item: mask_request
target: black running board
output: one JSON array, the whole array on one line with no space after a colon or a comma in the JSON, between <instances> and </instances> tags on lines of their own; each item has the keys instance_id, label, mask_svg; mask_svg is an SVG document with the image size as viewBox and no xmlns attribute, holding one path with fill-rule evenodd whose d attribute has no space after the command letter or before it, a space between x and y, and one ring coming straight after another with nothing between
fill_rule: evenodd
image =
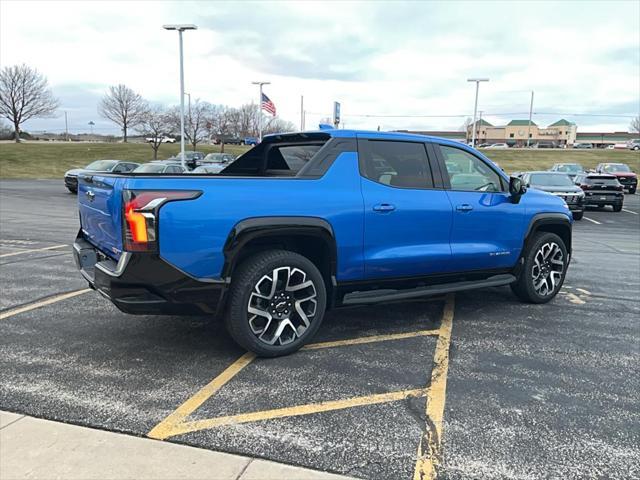
<instances>
[{"instance_id":1,"label":"black running board","mask_svg":"<svg viewBox=\"0 0 640 480\"><path fill-rule=\"evenodd\" d=\"M368 304L409 299L426 296L430 296L475 289L489 287L495 287L507 285L516 281L516 276L509 274L500 274L481 280L456 282L402 290L373 290L361 292L353 292L345 295L342 303L343 305L362 304Z\"/></svg>"}]
</instances>

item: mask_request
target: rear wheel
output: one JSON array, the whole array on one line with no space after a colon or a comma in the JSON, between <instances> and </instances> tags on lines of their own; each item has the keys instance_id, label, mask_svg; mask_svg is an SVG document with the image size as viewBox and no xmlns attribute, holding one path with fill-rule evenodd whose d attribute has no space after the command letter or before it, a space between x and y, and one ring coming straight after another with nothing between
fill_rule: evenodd
<instances>
[{"instance_id":1,"label":"rear wheel","mask_svg":"<svg viewBox=\"0 0 640 480\"><path fill-rule=\"evenodd\" d=\"M559 236L553 233L541 232L535 234L525 255L523 268L517 281L511 285L511 289L520 300L531 303L546 303L554 298L563 284L567 268L568 256L565 244Z\"/></svg>"},{"instance_id":2,"label":"rear wheel","mask_svg":"<svg viewBox=\"0 0 640 480\"><path fill-rule=\"evenodd\" d=\"M612 205L614 213L615 212L620 212L622 209L622 204L618 204L616 205Z\"/></svg>"},{"instance_id":3,"label":"rear wheel","mask_svg":"<svg viewBox=\"0 0 640 480\"><path fill-rule=\"evenodd\" d=\"M314 336L322 321L326 305L326 290L323 278L317 267L305 257L296 253L284 250L269 250L250 257L241 264L232 279L226 325L230 334L238 344L260 356L272 357L290 354L303 346Z\"/></svg>"}]
</instances>

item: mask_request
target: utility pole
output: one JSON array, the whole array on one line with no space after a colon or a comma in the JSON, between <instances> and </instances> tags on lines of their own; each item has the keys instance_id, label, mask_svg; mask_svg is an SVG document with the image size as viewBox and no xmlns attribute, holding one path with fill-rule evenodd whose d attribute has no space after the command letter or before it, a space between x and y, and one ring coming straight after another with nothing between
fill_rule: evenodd
<instances>
[{"instance_id":1,"label":"utility pole","mask_svg":"<svg viewBox=\"0 0 640 480\"><path fill-rule=\"evenodd\" d=\"M67 111L64 112L65 116L65 140L68 141L69 141L68 127L68 122Z\"/></svg>"},{"instance_id":2,"label":"utility pole","mask_svg":"<svg viewBox=\"0 0 640 480\"><path fill-rule=\"evenodd\" d=\"M267 85L271 83L269 82L259 81L255 81L251 83L259 86L258 108L258 119L259 137L258 139L260 143L262 140L262 98L263 92L262 94L263 85Z\"/></svg>"},{"instance_id":3,"label":"utility pole","mask_svg":"<svg viewBox=\"0 0 640 480\"><path fill-rule=\"evenodd\" d=\"M305 96L301 95L301 108L300 127L300 131L304 131L304 97Z\"/></svg>"},{"instance_id":4,"label":"utility pole","mask_svg":"<svg viewBox=\"0 0 640 480\"><path fill-rule=\"evenodd\" d=\"M89 121L88 124L90 126L90 130L92 136L93 134L93 126L96 124L92 121Z\"/></svg>"},{"instance_id":5,"label":"utility pole","mask_svg":"<svg viewBox=\"0 0 640 480\"><path fill-rule=\"evenodd\" d=\"M480 130L482 126L482 117L483 111L479 111L479 119L478 124L479 122L478 138L479 136L478 141L480 142L483 140L480 138L480 134L481 130ZM486 140L486 136L485 134L485 138Z\"/></svg>"},{"instance_id":6,"label":"utility pole","mask_svg":"<svg viewBox=\"0 0 640 480\"><path fill-rule=\"evenodd\" d=\"M472 146L475 147L476 139L476 124L477 106L478 102L479 84L481 82L487 82L490 80L487 78L470 78L466 81L476 83L476 87L474 107L472 137Z\"/></svg>"},{"instance_id":7,"label":"utility pole","mask_svg":"<svg viewBox=\"0 0 640 480\"><path fill-rule=\"evenodd\" d=\"M530 145L531 130L532 116L532 112L534 97L534 91L531 91L530 109L529 113L528 126L527 141L526 146L529 147Z\"/></svg>"}]
</instances>

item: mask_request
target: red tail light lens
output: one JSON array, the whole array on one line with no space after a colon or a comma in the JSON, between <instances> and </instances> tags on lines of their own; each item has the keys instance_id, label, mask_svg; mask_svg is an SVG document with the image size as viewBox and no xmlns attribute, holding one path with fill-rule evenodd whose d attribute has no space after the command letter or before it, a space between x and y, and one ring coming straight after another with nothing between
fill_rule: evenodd
<instances>
[{"instance_id":1,"label":"red tail light lens","mask_svg":"<svg viewBox=\"0 0 640 480\"><path fill-rule=\"evenodd\" d=\"M124 250L135 252L156 252L158 248L157 230L158 224L158 212L161 206L168 202L180 200L187 200L197 198L202 193L198 191L160 191L138 190L123 190L123 218Z\"/></svg>"}]
</instances>

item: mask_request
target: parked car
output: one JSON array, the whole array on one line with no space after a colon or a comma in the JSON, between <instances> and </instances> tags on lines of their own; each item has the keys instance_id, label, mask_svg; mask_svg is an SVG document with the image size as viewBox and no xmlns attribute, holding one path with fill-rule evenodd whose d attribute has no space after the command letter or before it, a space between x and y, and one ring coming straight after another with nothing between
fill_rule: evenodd
<instances>
[{"instance_id":1,"label":"parked car","mask_svg":"<svg viewBox=\"0 0 640 480\"><path fill-rule=\"evenodd\" d=\"M227 165L235 160L235 156L225 153L210 153L204 157L204 159L199 162L200 165L211 164Z\"/></svg>"},{"instance_id":2,"label":"parked car","mask_svg":"<svg viewBox=\"0 0 640 480\"><path fill-rule=\"evenodd\" d=\"M213 143L217 145L224 143L225 144L237 145L241 145L242 143L242 139L238 137L230 135L220 135L222 136L217 136L213 139Z\"/></svg>"},{"instance_id":3,"label":"parked car","mask_svg":"<svg viewBox=\"0 0 640 480\"><path fill-rule=\"evenodd\" d=\"M77 193L78 186L78 182L77 178L80 173L87 172L116 173L125 173L130 172L139 166L139 163L117 160L96 160L83 168L71 169L64 173L64 182L67 189L72 193Z\"/></svg>"},{"instance_id":4,"label":"parked car","mask_svg":"<svg viewBox=\"0 0 640 480\"><path fill-rule=\"evenodd\" d=\"M171 137L165 136L161 136L163 137L148 137L144 140L149 143L175 143L176 139Z\"/></svg>"},{"instance_id":5,"label":"parked car","mask_svg":"<svg viewBox=\"0 0 640 480\"><path fill-rule=\"evenodd\" d=\"M525 172L521 177L526 186L547 192L562 198L568 206L575 220L581 220L583 216L584 211L585 193L580 187L576 186L573 180L566 173L545 171L533 171L531 172Z\"/></svg>"},{"instance_id":6,"label":"parked car","mask_svg":"<svg viewBox=\"0 0 640 480\"><path fill-rule=\"evenodd\" d=\"M593 145L590 143L574 143L573 146L574 149L593 149Z\"/></svg>"},{"instance_id":7,"label":"parked car","mask_svg":"<svg viewBox=\"0 0 640 480\"><path fill-rule=\"evenodd\" d=\"M558 144L556 142L550 141L542 141L535 143L532 148L541 149L554 148L558 148Z\"/></svg>"},{"instance_id":8,"label":"parked car","mask_svg":"<svg viewBox=\"0 0 640 480\"><path fill-rule=\"evenodd\" d=\"M631 139L627 144L627 148L635 151L640 150L640 139Z\"/></svg>"},{"instance_id":9,"label":"parked car","mask_svg":"<svg viewBox=\"0 0 640 480\"><path fill-rule=\"evenodd\" d=\"M478 151L453 140L411 134L338 130L271 135L216 175L205 177L190 175L172 177L170 185L165 178L107 174L93 177L105 189L79 179L80 229L72 250L84 278L123 312L139 314L221 314L232 337L239 345L263 357L291 354L312 339L320 327L326 310L341 306L393 301L484 287L510 285L516 296L526 302L545 303L553 299L563 285L571 254L572 216L564 200L536 189L526 190L521 179L509 177ZM476 180L454 188L448 164Z\"/></svg>"},{"instance_id":10,"label":"parked car","mask_svg":"<svg viewBox=\"0 0 640 480\"><path fill-rule=\"evenodd\" d=\"M624 199L623 187L619 182L615 175L596 173L587 173L576 175L575 182L585 193L585 206L592 206L599 207L612 206L614 212L618 212L622 210Z\"/></svg>"},{"instance_id":11,"label":"parked car","mask_svg":"<svg viewBox=\"0 0 640 480\"><path fill-rule=\"evenodd\" d=\"M509 148L508 144L504 143L494 143L485 147L485 148L490 149L505 149Z\"/></svg>"},{"instance_id":12,"label":"parked car","mask_svg":"<svg viewBox=\"0 0 640 480\"><path fill-rule=\"evenodd\" d=\"M185 151L185 163L186 167L190 170L194 169L205 157L204 153L195 151ZM169 160L177 162L182 164L182 155L183 154L179 153L175 156L170 158Z\"/></svg>"},{"instance_id":13,"label":"parked car","mask_svg":"<svg viewBox=\"0 0 640 480\"><path fill-rule=\"evenodd\" d=\"M578 173L584 173L584 169L581 164L575 163L556 163L551 167L549 171L565 173L573 180Z\"/></svg>"},{"instance_id":14,"label":"parked car","mask_svg":"<svg viewBox=\"0 0 640 480\"><path fill-rule=\"evenodd\" d=\"M186 169L180 165L169 162L149 162L141 165L135 169L134 169L132 173L148 173L171 174L178 174L185 173Z\"/></svg>"},{"instance_id":15,"label":"parked car","mask_svg":"<svg viewBox=\"0 0 640 480\"><path fill-rule=\"evenodd\" d=\"M245 145L249 145L254 146L258 144L259 143L257 138L255 137L245 137L243 140L243 144Z\"/></svg>"},{"instance_id":16,"label":"parked car","mask_svg":"<svg viewBox=\"0 0 640 480\"><path fill-rule=\"evenodd\" d=\"M216 174L220 172L220 171L225 167L220 165L214 164L205 164L207 165L202 165L197 167L190 172L190 173L195 174Z\"/></svg>"},{"instance_id":17,"label":"parked car","mask_svg":"<svg viewBox=\"0 0 640 480\"><path fill-rule=\"evenodd\" d=\"M629 191L630 194L635 194L637 187L638 181L636 172L635 174L628 165L621 163L602 163L597 165L595 171L598 173L605 173L615 175L624 188Z\"/></svg>"}]
</instances>

